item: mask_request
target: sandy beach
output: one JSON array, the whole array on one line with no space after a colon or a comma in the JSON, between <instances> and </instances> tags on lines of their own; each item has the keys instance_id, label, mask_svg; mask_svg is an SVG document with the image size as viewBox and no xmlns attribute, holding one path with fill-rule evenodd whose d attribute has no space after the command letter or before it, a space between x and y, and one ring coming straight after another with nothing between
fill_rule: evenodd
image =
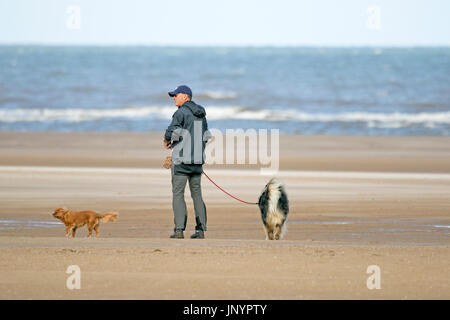
<instances>
[{"instance_id":1,"label":"sandy beach","mask_svg":"<svg viewBox=\"0 0 450 320\"><path fill-rule=\"evenodd\" d=\"M162 149L162 133L38 133L0 132L0 299L450 299L450 280L447 272L450 261L450 137L380 137L283 135L280 139L280 169L277 175L286 185L290 203L287 234L282 241L265 241L258 208L229 198L206 179L202 178L203 194L208 214L208 229L205 240L189 240L195 225L192 202L186 187L186 197L189 214L186 239L169 240L173 228L170 171L160 167L168 151ZM215 182L229 192L245 201L256 202L260 192L270 177L259 174L260 165L213 165L203 168ZM100 225L100 238L86 238L87 228L78 229L76 239L66 239L63 225L51 216L54 209L62 206L75 210L119 211L119 221ZM75 264L81 269L81 289L69 290L66 285L67 267ZM367 267L379 266L381 289L369 289Z\"/></svg>"}]
</instances>

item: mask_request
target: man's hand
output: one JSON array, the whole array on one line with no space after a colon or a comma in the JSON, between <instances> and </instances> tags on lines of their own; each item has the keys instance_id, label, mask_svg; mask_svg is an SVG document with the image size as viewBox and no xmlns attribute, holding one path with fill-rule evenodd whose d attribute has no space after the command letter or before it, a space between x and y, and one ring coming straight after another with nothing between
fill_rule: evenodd
<instances>
[{"instance_id":1,"label":"man's hand","mask_svg":"<svg viewBox=\"0 0 450 320\"><path fill-rule=\"evenodd\" d=\"M165 139L164 138L163 144L165 148L169 150L170 149L172 149L172 145L171 142Z\"/></svg>"}]
</instances>

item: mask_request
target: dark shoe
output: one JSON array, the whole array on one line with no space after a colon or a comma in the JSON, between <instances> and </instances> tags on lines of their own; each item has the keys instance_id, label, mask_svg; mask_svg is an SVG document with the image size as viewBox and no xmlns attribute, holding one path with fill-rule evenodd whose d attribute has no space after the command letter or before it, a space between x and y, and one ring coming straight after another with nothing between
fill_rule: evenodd
<instances>
[{"instance_id":1,"label":"dark shoe","mask_svg":"<svg viewBox=\"0 0 450 320\"><path fill-rule=\"evenodd\" d=\"M193 235L192 234L190 238L193 239L204 239L204 232L201 230L196 230L194 234Z\"/></svg>"},{"instance_id":2,"label":"dark shoe","mask_svg":"<svg viewBox=\"0 0 450 320\"><path fill-rule=\"evenodd\" d=\"M170 238L177 239L184 239L183 230L175 230L174 234L171 235Z\"/></svg>"}]
</instances>

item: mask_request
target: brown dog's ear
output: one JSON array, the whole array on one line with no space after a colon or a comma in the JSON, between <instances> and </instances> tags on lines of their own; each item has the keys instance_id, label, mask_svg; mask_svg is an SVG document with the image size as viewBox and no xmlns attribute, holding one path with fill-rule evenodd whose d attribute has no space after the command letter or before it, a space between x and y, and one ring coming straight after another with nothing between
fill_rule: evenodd
<instances>
[{"instance_id":1,"label":"brown dog's ear","mask_svg":"<svg viewBox=\"0 0 450 320\"><path fill-rule=\"evenodd\" d=\"M69 210L67 208L63 207L61 208L57 208L55 211L55 213L62 213L64 216Z\"/></svg>"}]
</instances>

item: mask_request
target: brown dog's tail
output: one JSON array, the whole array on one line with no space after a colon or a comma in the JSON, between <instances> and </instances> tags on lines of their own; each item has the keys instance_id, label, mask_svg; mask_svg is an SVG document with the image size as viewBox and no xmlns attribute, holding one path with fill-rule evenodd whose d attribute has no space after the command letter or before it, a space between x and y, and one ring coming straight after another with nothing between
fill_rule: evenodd
<instances>
[{"instance_id":1,"label":"brown dog's tail","mask_svg":"<svg viewBox=\"0 0 450 320\"><path fill-rule=\"evenodd\" d=\"M117 220L118 214L117 212L106 212L108 213L101 214L97 214L96 217L100 219L103 222L113 222Z\"/></svg>"}]
</instances>

